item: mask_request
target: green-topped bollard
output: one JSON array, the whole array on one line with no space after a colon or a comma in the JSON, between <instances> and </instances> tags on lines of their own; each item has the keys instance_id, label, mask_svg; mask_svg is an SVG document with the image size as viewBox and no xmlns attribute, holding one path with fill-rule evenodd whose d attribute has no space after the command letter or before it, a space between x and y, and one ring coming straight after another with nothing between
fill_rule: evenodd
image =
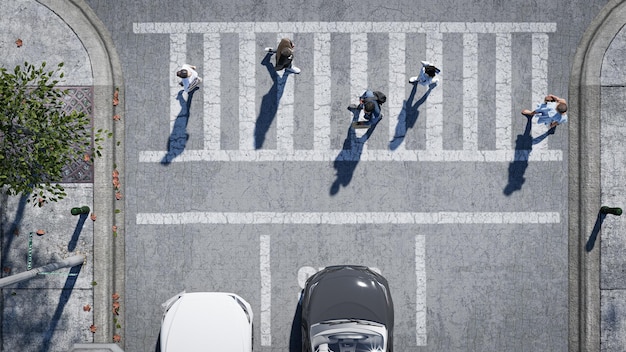
<instances>
[{"instance_id":1,"label":"green-topped bollard","mask_svg":"<svg viewBox=\"0 0 626 352\"><path fill-rule=\"evenodd\" d=\"M88 206L84 206L82 207L76 207L71 209L71 214L74 215L88 214L90 212L90 208Z\"/></svg>"},{"instance_id":2,"label":"green-topped bollard","mask_svg":"<svg viewBox=\"0 0 626 352\"><path fill-rule=\"evenodd\" d=\"M614 207L602 206L600 210L601 213L604 214L610 214L618 216L621 216L622 214L622 209L618 207Z\"/></svg>"}]
</instances>

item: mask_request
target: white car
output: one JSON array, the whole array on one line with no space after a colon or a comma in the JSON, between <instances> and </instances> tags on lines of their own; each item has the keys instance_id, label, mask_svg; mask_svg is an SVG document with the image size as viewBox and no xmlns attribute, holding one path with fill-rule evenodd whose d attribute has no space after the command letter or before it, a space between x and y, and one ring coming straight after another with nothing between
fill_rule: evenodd
<instances>
[{"instance_id":1,"label":"white car","mask_svg":"<svg viewBox=\"0 0 626 352\"><path fill-rule=\"evenodd\" d=\"M162 305L165 309L160 332L160 350L164 352L220 351L239 352L249 352L253 350L253 313L250 304L234 293L210 292L203 292L187 293L183 292L173 297Z\"/></svg>"}]
</instances>

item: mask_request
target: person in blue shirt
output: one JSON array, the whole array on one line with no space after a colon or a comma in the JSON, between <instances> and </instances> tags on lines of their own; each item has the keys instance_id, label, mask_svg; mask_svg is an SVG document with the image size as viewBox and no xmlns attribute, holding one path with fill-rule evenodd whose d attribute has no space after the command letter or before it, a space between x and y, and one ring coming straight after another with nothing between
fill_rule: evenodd
<instances>
[{"instance_id":1,"label":"person in blue shirt","mask_svg":"<svg viewBox=\"0 0 626 352\"><path fill-rule=\"evenodd\" d=\"M527 117L537 116L538 119L537 123L545 124L551 129L563 123L567 122L568 118L566 113L568 108L566 100L555 95L549 94L544 99L544 103L538 104L536 109L532 111L528 109L524 109L521 113Z\"/></svg>"}]
</instances>

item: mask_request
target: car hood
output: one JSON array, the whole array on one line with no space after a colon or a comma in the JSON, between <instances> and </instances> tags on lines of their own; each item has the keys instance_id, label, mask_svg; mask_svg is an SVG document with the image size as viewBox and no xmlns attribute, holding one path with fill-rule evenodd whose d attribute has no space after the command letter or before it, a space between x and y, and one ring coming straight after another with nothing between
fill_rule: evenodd
<instances>
[{"instance_id":1,"label":"car hood","mask_svg":"<svg viewBox=\"0 0 626 352\"><path fill-rule=\"evenodd\" d=\"M249 344L251 337L251 326L244 312L232 295L223 293L188 293L181 296L169 309L164 317L161 330L161 350L169 352L178 351L191 351L200 349L236 351L247 352L252 350Z\"/></svg>"},{"instance_id":2,"label":"car hood","mask_svg":"<svg viewBox=\"0 0 626 352\"><path fill-rule=\"evenodd\" d=\"M358 319L376 322L387 326L391 322L390 309L390 299L382 283L383 278L376 277L372 273L348 267L325 272L311 281L307 313L309 324L314 324L330 320L345 319Z\"/></svg>"}]
</instances>

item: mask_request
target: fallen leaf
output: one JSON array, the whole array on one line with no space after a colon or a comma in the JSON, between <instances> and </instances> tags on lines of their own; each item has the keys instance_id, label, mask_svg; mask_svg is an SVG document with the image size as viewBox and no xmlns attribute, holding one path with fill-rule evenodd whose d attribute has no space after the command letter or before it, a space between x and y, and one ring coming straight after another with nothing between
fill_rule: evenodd
<instances>
[{"instance_id":1,"label":"fallen leaf","mask_svg":"<svg viewBox=\"0 0 626 352\"><path fill-rule=\"evenodd\" d=\"M113 341L116 342L120 342L121 340L121 336L117 334L113 335Z\"/></svg>"},{"instance_id":2,"label":"fallen leaf","mask_svg":"<svg viewBox=\"0 0 626 352\"><path fill-rule=\"evenodd\" d=\"M20 46L21 48L23 44L23 41L20 39L18 39L15 42L15 43L19 49Z\"/></svg>"},{"instance_id":3,"label":"fallen leaf","mask_svg":"<svg viewBox=\"0 0 626 352\"><path fill-rule=\"evenodd\" d=\"M96 215L95 213L92 213L90 217L92 221L96 221L97 216Z\"/></svg>"},{"instance_id":4,"label":"fallen leaf","mask_svg":"<svg viewBox=\"0 0 626 352\"><path fill-rule=\"evenodd\" d=\"M84 306L83 309L84 311L89 312L91 310L91 306L88 304Z\"/></svg>"},{"instance_id":5,"label":"fallen leaf","mask_svg":"<svg viewBox=\"0 0 626 352\"><path fill-rule=\"evenodd\" d=\"M121 117L119 116L121 115L114 115L113 118L113 120L118 121L119 121Z\"/></svg>"},{"instance_id":6,"label":"fallen leaf","mask_svg":"<svg viewBox=\"0 0 626 352\"><path fill-rule=\"evenodd\" d=\"M120 296L118 293L114 293L112 296L112 299L115 301L119 300Z\"/></svg>"},{"instance_id":7,"label":"fallen leaf","mask_svg":"<svg viewBox=\"0 0 626 352\"><path fill-rule=\"evenodd\" d=\"M38 203L40 207L45 203L45 199L41 198L39 198L38 201Z\"/></svg>"},{"instance_id":8,"label":"fallen leaf","mask_svg":"<svg viewBox=\"0 0 626 352\"><path fill-rule=\"evenodd\" d=\"M116 232L118 228L117 226L113 225L112 228L114 232Z\"/></svg>"},{"instance_id":9,"label":"fallen leaf","mask_svg":"<svg viewBox=\"0 0 626 352\"><path fill-rule=\"evenodd\" d=\"M116 169L114 169L112 173L112 176L115 178L119 177L119 171Z\"/></svg>"},{"instance_id":10,"label":"fallen leaf","mask_svg":"<svg viewBox=\"0 0 626 352\"><path fill-rule=\"evenodd\" d=\"M113 96L113 106L117 106L119 103L119 89L116 89Z\"/></svg>"},{"instance_id":11,"label":"fallen leaf","mask_svg":"<svg viewBox=\"0 0 626 352\"><path fill-rule=\"evenodd\" d=\"M96 332L97 328L96 326L92 324L89 329L90 329L91 332L94 333Z\"/></svg>"},{"instance_id":12,"label":"fallen leaf","mask_svg":"<svg viewBox=\"0 0 626 352\"><path fill-rule=\"evenodd\" d=\"M41 236L45 234L45 231L43 229L39 229L36 231L37 235Z\"/></svg>"},{"instance_id":13,"label":"fallen leaf","mask_svg":"<svg viewBox=\"0 0 626 352\"><path fill-rule=\"evenodd\" d=\"M121 192L116 192L115 197L117 200L121 200L122 198L123 197Z\"/></svg>"},{"instance_id":14,"label":"fallen leaf","mask_svg":"<svg viewBox=\"0 0 626 352\"><path fill-rule=\"evenodd\" d=\"M84 160L85 162L89 162L90 160L91 159L89 154L85 154L84 156Z\"/></svg>"}]
</instances>

